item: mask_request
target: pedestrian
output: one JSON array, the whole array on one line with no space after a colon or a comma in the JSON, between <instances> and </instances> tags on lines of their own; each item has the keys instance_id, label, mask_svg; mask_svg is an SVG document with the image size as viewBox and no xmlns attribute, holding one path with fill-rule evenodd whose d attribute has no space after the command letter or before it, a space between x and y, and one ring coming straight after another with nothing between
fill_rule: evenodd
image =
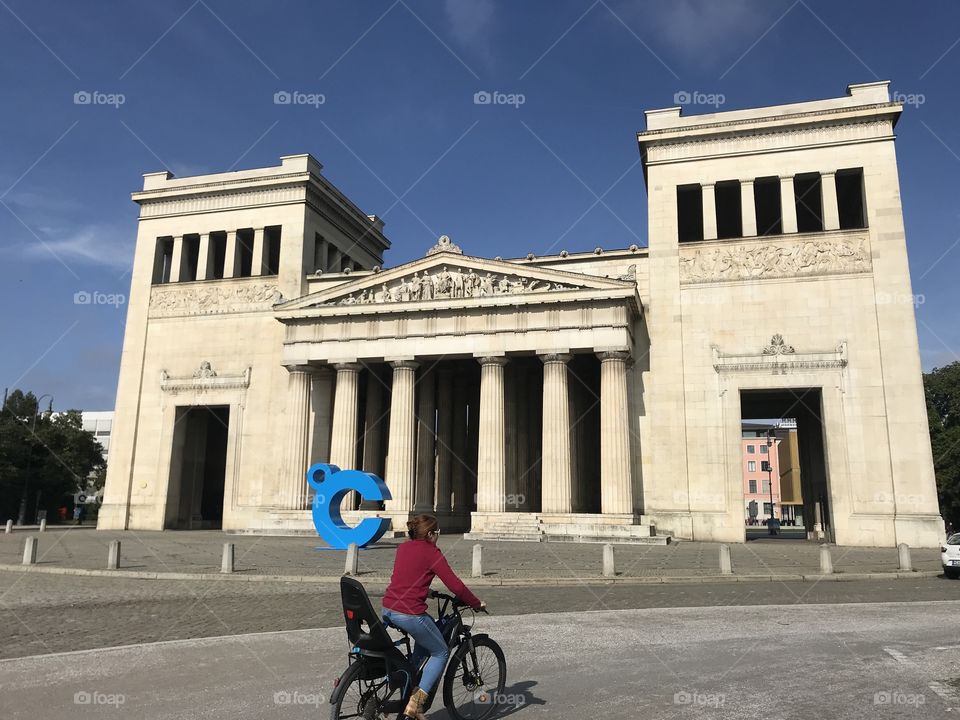
<instances>
[{"instance_id":1,"label":"pedestrian","mask_svg":"<svg viewBox=\"0 0 960 720\"><path fill-rule=\"evenodd\" d=\"M82 505L78 504L74 506L73 514L73 518L76 525L81 525L83 517L83 509Z\"/></svg>"}]
</instances>

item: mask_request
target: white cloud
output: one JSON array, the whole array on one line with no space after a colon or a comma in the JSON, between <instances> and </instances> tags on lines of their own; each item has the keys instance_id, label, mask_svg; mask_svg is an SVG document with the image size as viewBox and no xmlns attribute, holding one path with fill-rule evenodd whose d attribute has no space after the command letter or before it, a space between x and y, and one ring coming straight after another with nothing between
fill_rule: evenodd
<instances>
[{"instance_id":1,"label":"white cloud","mask_svg":"<svg viewBox=\"0 0 960 720\"><path fill-rule=\"evenodd\" d=\"M16 246L24 258L39 260L54 260L54 256L68 266L74 263L99 266L119 270L127 270L131 267L136 237L129 227L120 228L101 224L95 224L67 230L60 228L39 228L36 233L44 241L41 242L32 236L28 236L28 240Z\"/></svg>"},{"instance_id":2,"label":"white cloud","mask_svg":"<svg viewBox=\"0 0 960 720\"><path fill-rule=\"evenodd\" d=\"M448 22L454 35L462 44L484 52L489 53L489 32L493 21L495 8L493 0L445 0L445 11Z\"/></svg>"}]
</instances>

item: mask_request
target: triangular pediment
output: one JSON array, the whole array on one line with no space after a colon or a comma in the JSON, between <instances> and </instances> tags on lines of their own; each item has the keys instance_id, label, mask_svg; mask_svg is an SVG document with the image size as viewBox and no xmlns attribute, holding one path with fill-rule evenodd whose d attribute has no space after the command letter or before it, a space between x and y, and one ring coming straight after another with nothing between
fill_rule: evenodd
<instances>
[{"instance_id":1,"label":"triangular pediment","mask_svg":"<svg viewBox=\"0 0 960 720\"><path fill-rule=\"evenodd\" d=\"M453 252L437 252L426 257L306 295L275 307L279 313L317 308L332 308L364 305L372 310L381 306L413 303L433 305L474 300L487 301L499 298L512 301L540 296L549 293L567 293L605 291L621 296L636 291L635 281L614 279L464 255Z\"/></svg>"}]
</instances>

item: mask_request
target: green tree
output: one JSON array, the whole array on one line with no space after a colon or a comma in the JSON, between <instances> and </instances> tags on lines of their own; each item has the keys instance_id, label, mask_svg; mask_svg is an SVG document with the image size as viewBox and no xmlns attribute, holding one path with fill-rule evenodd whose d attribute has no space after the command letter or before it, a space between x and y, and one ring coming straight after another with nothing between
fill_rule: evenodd
<instances>
[{"instance_id":1,"label":"green tree","mask_svg":"<svg viewBox=\"0 0 960 720\"><path fill-rule=\"evenodd\" d=\"M47 510L49 515L70 495L86 486L88 476L103 466L102 450L92 434L83 430L80 411L72 410L57 414L40 413L36 396L15 389L9 396L0 416L0 510L5 518L22 516L26 522L33 522L36 510Z\"/></svg>"},{"instance_id":2,"label":"green tree","mask_svg":"<svg viewBox=\"0 0 960 720\"><path fill-rule=\"evenodd\" d=\"M935 368L924 376L924 383L934 463L941 509L944 520L955 528L960 528L960 362L955 362L942 368Z\"/></svg>"}]
</instances>

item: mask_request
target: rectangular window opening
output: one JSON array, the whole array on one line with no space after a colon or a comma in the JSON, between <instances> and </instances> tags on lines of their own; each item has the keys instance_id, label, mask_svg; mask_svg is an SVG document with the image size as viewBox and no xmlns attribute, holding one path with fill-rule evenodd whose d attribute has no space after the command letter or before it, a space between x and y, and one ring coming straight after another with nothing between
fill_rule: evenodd
<instances>
[{"instance_id":1,"label":"rectangular window opening","mask_svg":"<svg viewBox=\"0 0 960 720\"><path fill-rule=\"evenodd\" d=\"M173 246L174 242L172 237L162 237L157 239L155 254L153 281L154 284L161 284L170 282L173 254Z\"/></svg>"},{"instance_id":2,"label":"rectangular window opening","mask_svg":"<svg viewBox=\"0 0 960 720\"><path fill-rule=\"evenodd\" d=\"M821 176L817 173L806 173L794 176L794 193L798 228L798 232L818 232L823 230L823 222Z\"/></svg>"},{"instance_id":3,"label":"rectangular window opening","mask_svg":"<svg viewBox=\"0 0 960 720\"><path fill-rule=\"evenodd\" d=\"M236 249L239 259L239 277L249 277L252 275L253 253L254 231L250 229L237 230Z\"/></svg>"},{"instance_id":4,"label":"rectangular window opening","mask_svg":"<svg viewBox=\"0 0 960 720\"><path fill-rule=\"evenodd\" d=\"M866 227L866 214L864 194L863 173L863 168L838 170L835 176L840 229L860 229Z\"/></svg>"},{"instance_id":5,"label":"rectangular window opening","mask_svg":"<svg viewBox=\"0 0 960 720\"><path fill-rule=\"evenodd\" d=\"M263 274L270 275L277 275L279 271L281 243L281 226L272 226L264 229L264 241L266 245L265 252L265 265Z\"/></svg>"},{"instance_id":6,"label":"rectangular window opening","mask_svg":"<svg viewBox=\"0 0 960 720\"><path fill-rule=\"evenodd\" d=\"M314 247L313 272L318 273L323 272L327 270L326 259L326 242L323 236L319 233L315 233L314 240Z\"/></svg>"},{"instance_id":7,"label":"rectangular window opening","mask_svg":"<svg viewBox=\"0 0 960 720\"><path fill-rule=\"evenodd\" d=\"M715 183L715 196L717 231L718 239L738 238L743 236L742 224L741 193L740 182L735 180Z\"/></svg>"},{"instance_id":8,"label":"rectangular window opening","mask_svg":"<svg viewBox=\"0 0 960 720\"><path fill-rule=\"evenodd\" d=\"M220 231L210 233L209 240L210 245L208 252L212 258L212 279L223 279L225 274L226 249L227 239L227 232Z\"/></svg>"},{"instance_id":9,"label":"rectangular window opening","mask_svg":"<svg viewBox=\"0 0 960 720\"><path fill-rule=\"evenodd\" d=\"M200 245L200 237L197 233L183 236L182 262L183 263L180 281L195 281L198 276L199 257Z\"/></svg>"},{"instance_id":10,"label":"rectangular window opening","mask_svg":"<svg viewBox=\"0 0 960 720\"><path fill-rule=\"evenodd\" d=\"M757 229L757 235L777 235L782 234L781 196L780 177L755 178L754 189Z\"/></svg>"},{"instance_id":11,"label":"rectangular window opening","mask_svg":"<svg viewBox=\"0 0 960 720\"><path fill-rule=\"evenodd\" d=\"M698 183L697 184L677 186L678 240L680 243L704 240L703 228L703 213L702 188Z\"/></svg>"}]
</instances>

